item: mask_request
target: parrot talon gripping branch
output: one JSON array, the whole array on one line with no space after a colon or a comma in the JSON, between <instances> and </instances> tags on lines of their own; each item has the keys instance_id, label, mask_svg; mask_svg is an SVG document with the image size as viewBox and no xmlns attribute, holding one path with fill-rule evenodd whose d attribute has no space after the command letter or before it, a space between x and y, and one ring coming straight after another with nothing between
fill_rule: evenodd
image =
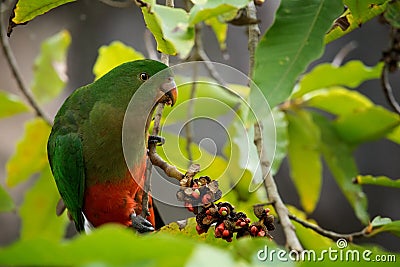
<instances>
[{"instance_id":1,"label":"parrot talon gripping branch","mask_svg":"<svg viewBox=\"0 0 400 267\"><path fill-rule=\"evenodd\" d=\"M150 144L154 144L158 146L162 146L165 142L165 138L161 137L162 136L149 135L148 142L148 147Z\"/></svg>"}]
</instances>

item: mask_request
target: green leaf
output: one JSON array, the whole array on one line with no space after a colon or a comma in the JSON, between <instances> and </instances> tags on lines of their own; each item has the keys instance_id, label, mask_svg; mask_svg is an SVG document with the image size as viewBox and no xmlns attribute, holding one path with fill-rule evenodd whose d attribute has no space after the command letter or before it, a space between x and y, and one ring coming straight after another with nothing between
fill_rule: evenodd
<instances>
[{"instance_id":1,"label":"green leaf","mask_svg":"<svg viewBox=\"0 0 400 267\"><path fill-rule=\"evenodd\" d=\"M369 234L369 236L373 236L380 233L385 232L390 232L395 235L399 237L400 237L400 220L394 221L393 221L389 218L381 218L380 216L376 216L371 223L372 228L373 227L372 231Z\"/></svg>"},{"instance_id":2,"label":"green leaf","mask_svg":"<svg viewBox=\"0 0 400 267\"><path fill-rule=\"evenodd\" d=\"M59 6L70 2L74 2L76 0L19 0L14 11L16 14L12 17L12 21L16 24L21 24L29 21L40 15L41 15Z\"/></svg>"},{"instance_id":3,"label":"green leaf","mask_svg":"<svg viewBox=\"0 0 400 267\"><path fill-rule=\"evenodd\" d=\"M185 266L188 267L193 267L208 266L210 263L210 259L212 259L212 264L215 266L234 266L239 263L237 259L234 259L228 251L229 250L224 250L213 247L207 246L203 244L199 244L193 252L191 256ZM207 255L207 257L204 256Z\"/></svg>"},{"instance_id":4,"label":"green leaf","mask_svg":"<svg viewBox=\"0 0 400 267\"><path fill-rule=\"evenodd\" d=\"M396 28L400 28L400 2L398 1L389 1L386 12L384 14L385 19L394 27Z\"/></svg>"},{"instance_id":5,"label":"green leaf","mask_svg":"<svg viewBox=\"0 0 400 267\"><path fill-rule=\"evenodd\" d=\"M286 117L288 124L288 135L289 139L288 152L288 156L290 167L291 177L295 185L300 197L300 201L304 209L308 213L312 213L315 208L320 196L322 181L322 164L320 158L320 129L315 124L311 115L304 110L297 110L292 113L291 111L287 112Z\"/></svg>"},{"instance_id":6,"label":"green leaf","mask_svg":"<svg viewBox=\"0 0 400 267\"><path fill-rule=\"evenodd\" d=\"M357 218L366 225L369 220L369 216L366 210L367 208L367 200L365 195L362 191L361 186L353 183L353 179L357 176L358 172L356 164L350 148L338 135L331 121L321 115L314 112L312 113L314 122L319 126L321 133L321 147L323 156L339 187L355 211Z\"/></svg>"},{"instance_id":7,"label":"green leaf","mask_svg":"<svg viewBox=\"0 0 400 267\"><path fill-rule=\"evenodd\" d=\"M224 150L226 156L231 164L232 171L227 175L232 177L239 176L236 174L240 174L244 175L244 170L248 170L250 173L254 183L262 183L262 175L256 148L253 143L254 136L254 132L253 127L247 129L239 117L235 117L228 129L228 141L227 145ZM249 194L249 184L252 182L251 181L240 191L243 191L241 195L244 196ZM242 199L246 199L248 197L242 197Z\"/></svg>"},{"instance_id":8,"label":"green leaf","mask_svg":"<svg viewBox=\"0 0 400 267\"><path fill-rule=\"evenodd\" d=\"M50 133L50 127L45 121L39 118L35 118L25 124L25 132L23 138L18 142L15 152L6 164L6 169L7 177L6 182L8 186L14 186L28 179L31 175L40 171L48 164L46 148L47 140Z\"/></svg>"},{"instance_id":9,"label":"green leaf","mask_svg":"<svg viewBox=\"0 0 400 267\"><path fill-rule=\"evenodd\" d=\"M15 207L13 200L7 191L0 185L0 212L7 212L12 211Z\"/></svg>"},{"instance_id":10,"label":"green leaf","mask_svg":"<svg viewBox=\"0 0 400 267\"><path fill-rule=\"evenodd\" d=\"M375 6L383 4L389 1L385 0L343 0L343 2L349 9L356 23L360 25L363 23L363 18L367 16L371 11L371 9Z\"/></svg>"},{"instance_id":11,"label":"green leaf","mask_svg":"<svg viewBox=\"0 0 400 267\"><path fill-rule=\"evenodd\" d=\"M216 239L214 235L213 227L206 233L199 235L196 230L197 221L195 217L191 217L186 219L186 225L182 228L175 222L170 223L164 226L157 231L163 233L173 234L174 236L178 236L184 238L189 238L193 240L197 240L199 243L203 241L210 243L214 245L218 245L222 247L226 246L226 241L220 239Z\"/></svg>"},{"instance_id":12,"label":"green leaf","mask_svg":"<svg viewBox=\"0 0 400 267\"><path fill-rule=\"evenodd\" d=\"M392 222L393 221L389 218L383 218L380 216L375 217L371 222L370 225L373 227L377 227L385 225Z\"/></svg>"},{"instance_id":13,"label":"green leaf","mask_svg":"<svg viewBox=\"0 0 400 267\"><path fill-rule=\"evenodd\" d=\"M185 58L191 50L194 44L194 28L189 25L189 16L182 8L171 8L156 4L152 6L151 12L146 8L142 8L142 11L147 28L151 31L155 38L157 43L157 50L166 54L173 55L179 54L180 58Z\"/></svg>"},{"instance_id":14,"label":"green leaf","mask_svg":"<svg viewBox=\"0 0 400 267\"><path fill-rule=\"evenodd\" d=\"M384 137L400 125L400 116L379 106L372 106L372 107L339 117L334 123L335 128L342 139L352 144L355 144L379 139Z\"/></svg>"},{"instance_id":15,"label":"green leaf","mask_svg":"<svg viewBox=\"0 0 400 267\"><path fill-rule=\"evenodd\" d=\"M5 266L15 265L24 266L172 266L184 266L192 253L196 248L197 243L190 239L164 233L160 233L144 236L138 236L129 229L116 225L107 225L98 229L89 235L81 235L71 241L68 241L60 243L40 238L19 241L10 246L0 250L0 265Z\"/></svg>"},{"instance_id":16,"label":"green leaf","mask_svg":"<svg viewBox=\"0 0 400 267\"><path fill-rule=\"evenodd\" d=\"M60 197L49 167L50 166L46 166L38 179L33 186L29 189L25 195L24 201L21 206L19 212L22 222L20 238L23 239L32 239L39 238L59 241L63 238L66 226L68 222L67 216L56 216L56 207Z\"/></svg>"},{"instance_id":17,"label":"green leaf","mask_svg":"<svg viewBox=\"0 0 400 267\"><path fill-rule=\"evenodd\" d=\"M258 169L259 162L256 149L252 142L254 135L253 131L250 132L250 129L246 129L240 119L236 118L231 125L230 129L228 130L229 136L232 140L231 141L233 146L230 151L231 157L236 157L237 161L236 163L240 168L245 169L249 169L254 177L259 177L258 179L259 181L261 177L261 173L259 167Z\"/></svg>"},{"instance_id":18,"label":"green leaf","mask_svg":"<svg viewBox=\"0 0 400 267\"><path fill-rule=\"evenodd\" d=\"M308 73L303 76L296 91L291 98L297 98L309 92L319 89L328 88L334 86L343 86L353 88L355 88L365 81L379 78L381 74L383 66L382 62L373 67L367 67L360 61L354 60L348 62L342 66L335 66L329 63L320 64L315 67Z\"/></svg>"},{"instance_id":19,"label":"green leaf","mask_svg":"<svg viewBox=\"0 0 400 267\"><path fill-rule=\"evenodd\" d=\"M334 0L309 0L299 1L283 0L277 12L275 22L273 25L262 38L256 50L255 61L255 68L253 80L262 91L272 108L289 97L300 74L305 71L307 66L314 60L322 55L324 48L324 44L323 39L327 31L332 24L334 19L339 15L343 8L342 1Z\"/></svg>"},{"instance_id":20,"label":"green leaf","mask_svg":"<svg viewBox=\"0 0 400 267\"><path fill-rule=\"evenodd\" d=\"M95 63L93 68L93 72L95 76L95 80L99 79L102 76L108 72L115 67L121 64L126 62L135 60L144 59L144 56L139 52L138 52L133 48L126 45L119 41L113 41L110 45L106 46L101 46L98 51L98 56Z\"/></svg>"},{"instance_id":21,"label":"green leaf","mask_svg":"<svg viewBox=\"0 0 400 267\"><path fill-rule=\"evenodd\" d=\"M0 118L3 118L18 114L24 112L29 111L28 107L18 96L4 91L0 91Z\"/></svg>"},{"instance_id":22,"label":"green leaf","mask_svg":"<svg viewBox=\"0 0 400 267\"><path fill-rule=\"evenodd\" d=\"M221 22L217 17L213 17L211 18L206 20L205 23L207 25L211 27L216 37L222 51L225 51L226 49L226 42L228 27L227 23Z\"/></svg>"},{"instance_id":23,"label":"green leaf","mask_svg":"<svg viewBox=\"0 0 400 267\"><path fill-rule=\"evenodd\" d=\"M66 57L69 46L71 42L71 37L68 31L64 30L47 39L42 43L40 55L36 58L34 68L34 78L32 84L32 91L36 98L40 102L45 102L51 100L60 94L60 93L64 87L67 80L66 69Z\"/></svg>"},{"instance_id":24,"label":"green leaf","mask_svg":"<svg viewBox=\"0 0 400 267\"><path fill-rule=\"evenodd\" d=\"M329 32L325 35L325 44L329 43L345 35L358 28L363 24L376 17L385 11L386 7L387 1L380 5L376 5L370 6L369 10L365 13L358 19L354 19L353 14L347 9L340 17L340 18L335 21L335 23ZM355 1L351 0L349 1ZM357 1L359 0L354 0Z\"/></svg>"},{"instance_id":25,"label":"green leaf","mask_svg":"<svg viewBox=\"0 0 400 267\"><path fill-rule=\"evenodd\" d=\"M235 15L237 10L246 6L251 1L247 0L199 0L195 1L191 1L195 4L191 9L189 15L189 22L191 26L192 26L202 21L221 15L228 13L231 14L234 10Z\"/></svg>"},{"instance_id":26,"label":"green leaf","mask_svg":"<svg viewBox=\"0 0 400 267\"><path fill-rule=\"evenodd\" d=\"M368 98L361 94L356 91L351 91L344 88L338 87L333 87L330 89L323 89L315 91L312 93L308 94L304 97L306 105L309 107L317 108L328 112L338 116L343 116L356 113L371 107L374 105Z\"/></svg>"},{"instance_id":27,"label":"green leaf","mask_svg":"<svg viewBox=\"0 0 400 267\"><path fill-rule=\"evenodd\" d=\"M400 144L400 126L397 127L386 136L388 139L398 144Z\"/></svg>"},{"instance_id":28,"label":"green leaf","mask_svg":"<svg viewBox=\"0 0 400 267\"><path fill-rule=\"evenodd\" d=\"M272 114L274 119L276 134L276 146L275 151L274 160L272 164L272 174L276 174L278 171L283 160L286 156L287 152L287 147L289 142L288 129L288 125L284 112L283 112L278 109L273 109Z\"/></svg>"},{"instance_id":29,"label":"green leaf","mask_svg":"<svg viewBox=\"0 0 400 267\"><path fill-rule=\"evenodd\" d=\"M383 186L387 187L400 188L400 179L394 180L391 179L385 176L380 176L376 177L369 175L364 176L360 175L359 174L356 178L355 182L358 184L363 185L367 184L368 185L372 185Z\"/></svg>"}]
</instances>

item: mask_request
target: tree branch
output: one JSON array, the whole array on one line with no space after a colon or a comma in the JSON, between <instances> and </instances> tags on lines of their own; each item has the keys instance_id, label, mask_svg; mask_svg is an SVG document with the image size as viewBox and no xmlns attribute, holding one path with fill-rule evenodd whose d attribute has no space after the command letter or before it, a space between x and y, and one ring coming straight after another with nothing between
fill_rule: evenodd
<instances>
[{"instance_id":1,"label":"tree branch","mask_svg":"<svg viewBox=\"0 0 400 267\"><path fill-rule=\"evenodd\" d=\"M24 82L15 57L5 33L5 27L3 27L4 22L3 11L0 11L0 41L4 54L9 66L12 73L17 83L18 88L21 93L26 99L28 103L33 109L36 115L40 117L50 126L52 125L52 121L48 117L35 100L31 92L28 88Z\"/></svg>"},{"instance_id":2,"label":"tree branch","mask_svg":"<svg viewBox=\"0 0 400 267\"><path fill-rule=\"evenodd\" d=\"M343 234L331 231L324 229L319 226L315 224L310 223L295 216L296 215L289 214L289 218L292 220L297 222L306 228L308 228L323 236L327 237L335 241L339 239L345 239L351 242L356 238L365 237L368 233L369 229L370 228L366 227L362 230L361 231L348 234Z\"/></svg>"},{"instance_id":3,"label":"tree branch","mask_svg":"<svg viewBox=\"0 0 400 267\"><path fill-rule=\"evenodd\" d=\"M260 161L263 178L265 176L264 183L270 203L271 201L279 217L286 239L286 243L289 249L292 249L298 251L302 251L303 249L296 234L295 229L289 218L289 213L287 208L283 202L278 191L276 184L272 175L269 170L270 164L263 150L262 129L263 126L261 122L257 122L254 126L254 143L256 146ZM254 73L255 53L259 38L260 30L257 24L252 24L248 26L249 36L248 46L249 52L249 75L251 79ZM248 17L251 19L257 20L256 8L252 0L247 7Z\"/></svg>"}]
</instances>

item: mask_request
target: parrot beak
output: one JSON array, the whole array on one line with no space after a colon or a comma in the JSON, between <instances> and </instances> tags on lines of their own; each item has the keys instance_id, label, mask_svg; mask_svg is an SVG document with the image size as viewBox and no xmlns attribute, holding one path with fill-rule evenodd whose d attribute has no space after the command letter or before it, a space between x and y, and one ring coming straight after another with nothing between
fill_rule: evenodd
<instances>
[{"instance_id":1,"label":"parrot beak","mask_svg":"<svg viewBox=\"0 0 400 267\"><path fill-rule=\"evenodd\" d=\"M172 77L169 77L161 86L161 88L160 88L163 94L164 95L160 98L159 102L164 103L167 105L169 105L172 107L176 102L178 93L177 90L175 82Z\"/></svg>"}]
</instances>

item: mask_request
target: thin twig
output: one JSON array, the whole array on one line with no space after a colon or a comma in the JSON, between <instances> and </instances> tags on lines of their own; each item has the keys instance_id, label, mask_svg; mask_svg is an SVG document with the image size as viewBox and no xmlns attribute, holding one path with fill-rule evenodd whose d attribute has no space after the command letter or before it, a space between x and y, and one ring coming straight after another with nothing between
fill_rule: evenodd
<instances>
[{"instance_id":1,"label":"thin twig","mask_svg":"<svg viewBox=\"0 0 400 267\"><path fill-rule=\"evenodd\" d=\"M202 24L201 23L197 24L196 23L195 32L195 43L190 55L189 56L187 60L190 61L203 61L208 72L211 78L214 79L221 88L230 94L236 97L238 97L238 95L227 88L227 84L216 69L214 65L211 61L204 49L202 40L201 39L201 30Z\"/></svg>"},{"instance_id":2,"label":"thin twig","mask_svg":"<svg viewBox=\"0 0 400 267\"><path fill-rule=\"evenodd\" d=\"M254 143L256 146L260 161L263 178L265 176L264 183L270 203L271 201L279 217L286 239L286 243L289 249L298 251L302 251L303 249L296 234L295 229L289 218L289 213L287 208L283 202L278 191L276 184L270 170L270 163L264 150L263 151L262 128L263 126L261 122L257 122L254 126ZM260 32L259 28L257 24L248 25L249 37L248 47L249 51L249 76L252 77L254 72L255 54L256 47L258 43ZM256 8L253 1L251 1L248 6L247 10L249 18L257 20Z\"/></svg>"},{"instance_id":3,"label":"thin twig","mask_svg":"<svg viewBox=\"0 0 400 267\"><path fill-rule=\"evenodd\" d=\"M149 160L147 160L147 164L146 168L145 177L144 188L142 198L142 217L145 217L149 215L149 210L148 206L149 194L151 191L151 183L152 165L160 167L168 176L176 178L179 180L183 178L184 174L180 173L175 166L170 165L161 158L156 152L156 143L152 143L148 145L148 152ZM157 136L160 131L160 123L164 107L164 103L159 103L156 109L154 117L154 123L152 133L152 135ZM163 53L161 56L161 62L168 66L169 64L169 55ZM166 6L170 7L174 7L174 0L166 0Z\"/></svg>"},{"instance_id":4,"label":"thin twig","mask_svg":"<svg viewBox=\"0 0 400 267\"><path fill-rule=\"evenodd\" d=\"M189 166L193 163L193 159L192 155L191 144L193 141L193 125L191 121L194 115L194 99L196 94L197 86L198 70L198 66L196 63L194 66L192 80L193 82L191 88L188 107L187 110L187 122L185 125L186 147L186 150L188 154ZM199 50L203 50L201 31L202 27L203 26L199 23L195 25L195 35L194 54L199 54Z\"/></svg>"},{"instance_id":5,"label":"thin twig","mask_svg":"<svg viewBox=\"0 0 400 267\"><path fill-rule=\"evenodd\" d=\"M35 100L31 92L26 85L23 80L23 78L19 68L15 57L9 44L9 42L5 34L5 27L3 27L4 21L3 15L3 11L0 10L0 40L3 51L11 71L17 83L19 91L23 94L26 99L28 103L33 109L36 115L40 117L50 126L52 125L52 122Z\"/></svg>"},{"instance_id":6,"label":"thin twig","mask_svg":"<svg viewBox=\"0 0 400 267\"><path fill-rule=\"evenodd\" d=\"M148 148L149 152L149 157L147 160L146 164L145 179L143 191L142 202L142 214L141 212L142 217L146 217L150 215L148 207L149 195L149 194L151 190L151 183L152 165L150 157L150 151L152 151L152 153L156 153L156 144L150 143ZM164 103L159 103L157 106L154 116L154 123L152 131L152 135L158 135L158 134L160 130L160 123L164 107Z\"/></svg>"},{"instance_id":7,"label":"thin twig","mask_svg":"<svg viewBox=\"0 0 400 267\"><path fill-rule=\"evenodd\" d=\"M159 60L158 57L155 47L153 43L151 32L147 29L146 28L144 35L144 42L146 47L147 53L149 58L155 60Z\"/></svg>"},{"instance_id":8,"label":"thin twig","mask_svg":"<svg viewBox=\"0 0 400 267\"><path fill-rule=\"evenodd\" d=\"M342 47L334 58L331 64L338 67L342 64L343 61L350 52L354 50L358 46L356 41L352 41L348 43L343 47Z\"/></svg>"},{"instance_id":9,"label":"thin twig","mask_svg":"<svg viewBox=\"0 0 400 267\"><path fill-rule=\"evenodd\" d=\"M339 239L345 239L351 242L356 238L358 238L366 236L369 228L367 227L360 231L351 233L349 234L344 234L331 231L324 229L319 226L315 224L310 223L295 216L296 215L289 214L289 218L294 221L295 221L303 226L312 230L321 235L329 238L335 241Z\"/></svg>"},{"instance_id":10,"label":"thin twig","mask_svg":"<svg viewBox=\"0 0 400 267\"><path fill-rule=\"evenodd\" d=\"M197 88L197 82L198 70L197 65L194 66L193 75L193 82L191 88L189 102L187 110L187 122L185 125L186 146L186 150L188 154L189 163L189 167L193 162L193 157L191 147L193 140L194 131L193 130L193 124L191 120L194 116L194 99L196 94Z\"/></svg>"},{"instance_id":11,"label":"thin twig","mask_svg":"<svg viewBox=\"0 0 400 267\"><path fill-rule=\"evenodd\" d=\"M200 57L201 60L205 62L205 65L209 74L222 88L226 89L226 83L219 73L215 68L215 67L206 53L203 48L201 49L199 49L198 53ZM237 96L236 94L229 90L226 90L231 94Z\"/></svg>"},{"instance_id":12,"label":"thin twig","mask_svg":"<svg viewBox=\"0 0 400 267\"><path fill-rule=\"evenodd\" d=\"M388 64L385 64L382 70L381 77L381 85L382 87L386 98L391 107L399 114L400 114L400 106L395 97L394 96L393 91L388 78L388 68L389 68Z\"/></svg>"}]
</instances>

